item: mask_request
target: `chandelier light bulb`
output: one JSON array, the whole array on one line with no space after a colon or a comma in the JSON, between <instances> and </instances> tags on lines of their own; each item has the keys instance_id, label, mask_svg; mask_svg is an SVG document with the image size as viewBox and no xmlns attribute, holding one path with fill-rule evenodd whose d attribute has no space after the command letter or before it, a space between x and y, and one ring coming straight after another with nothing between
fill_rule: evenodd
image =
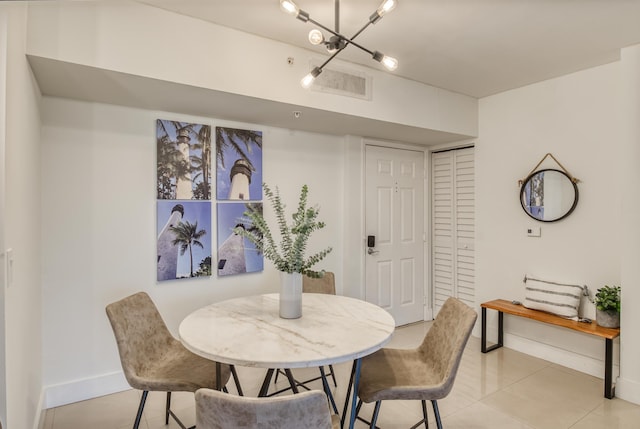
<instances>
[{"instance_id":1,"label":"chandelier light bulb","mask_svg":"<svg viewBox=\"0 0 640 429\"><path fill-rule=\"evenodd\" d=\"M314 69L301 80L301 86L306 89L307 89L311 86L315 79L322 72L322 68L316 67Z\"/></svg>"},{"instance_id":2,"label":"chandelier light bulb","mask_svg":"<svg viewBox=\"0 0 640 429\"><path fill-rule=\"evenodd\" d=\"M280 0L280 5L283 10L287 13L294 16L297 16L299 11L299 7L291 0Z\"/></svg>"},{"instance_id":3,"label":"chandelier light bulb","mask_svg":"<svg viewBox=\"0 0 640 429\"><path fill-rule=\"evenodd\" d=\"M308 36L308 39L310 43L314 45L318 45L324 42L324 37L321 31L317 29L313 29L309 32Z\"/></svg>"},{"instance_id":4,"label":"chandelier light bulb","mask_svg":"<svg viewBox=\"0 0 640 429\"><path fill-rule=\"evenodd\" d=\"M397 0L384 0L382 4L378 7L377 11L379 16L381 17L385 14L393 10L397 5Z\"/></svg>"},{"instance_id":5,"label":"chandelier light bulb","mask_svg":"<svg viewBox=\"0 0 640 429\"><path fill-rule=\"evenodd\" d=\"M381 63L390 71L394 71L396 70L398 66L398 62L395 58L391 57L385 55L382 60Z\"/></svg>"},{"instance_id":6,"label":"chandelier light bulb","mask_svg":"<svg viewBox=\"0 0 640 429\"><path fill-rule=\"evenodd\" d=\"M373 54L372 58L377 61L383 64L385 68L386 68L390 71L394 71L396 70L398 65L398 61L395 58L387 56L376 50Z\"/></svg>"},{"instance_id":7,"label":"chandelier light bulb","mask_svg":"<svg viewBox=\"0 0 640 429\"><path fill-rule=\"evenodd\" d=\"M301 86L306 89L310 88L310 87L315 79L315 77L310 73L309 72L301 81Z\"/></svg>"}]
</instances>

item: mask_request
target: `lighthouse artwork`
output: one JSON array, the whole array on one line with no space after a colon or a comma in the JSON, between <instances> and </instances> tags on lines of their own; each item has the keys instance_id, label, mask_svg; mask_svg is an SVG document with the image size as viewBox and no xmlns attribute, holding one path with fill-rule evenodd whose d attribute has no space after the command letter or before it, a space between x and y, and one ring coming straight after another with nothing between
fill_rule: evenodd
<instances>
[{"instance_id":1,"label":"lighthouse artwork","mask_svg":"<svg viewBox=\"0 0 640 429\"><path fill-rule=\"evenodd\" d=\"M251 200L250 195L250 188L252 173L249 163L244 159L237 159L232 167L230 175L230 188L228 196L228 200Z\"/></svg>"},{"instance_id":2,"label":"lighthouse artwork","mask_svg":"<svg viewBox=\"0 0 640 429\"><path fill-rule=\"evenodd\" d=\"M262 131L257 131L220 127L216 127L216 144L217 164L216 195L218 201L257 201L262 200Z\"/></svg>"},{"instance_id":3,"label":"lighthouse artwork","mask_svg":"<svg viewBox=\"0 0 640 429\"><path fill-rule=\"evenodd\" d=\"M244 211L257 211L262 213L262 202L257 202L235 203L218 203L217 217L218 221L218 249L217 270L219 276L234 275L262 271L264 266L264 257L251 242L233 231L238 227L251 231L253 227L251 220L244 216Z\"/></svg>"},{"instance_id":4,"label":"lighthouse artwork","mask_svg":"<svg viewBox=\"0 0 640 429\"><path fill-rule=\"evenodd\" d=\"M211 200L211 126L207 125L165 120L156 120L157 155L157 200Z\"/></svg>"},{"instance_id":5,"label":"lighthouse artwork","mask_svg":"<svg viewBox=\"0 0 640 429\"><path fill-rule=\"evenodd\" d=\"M215 127L216 180L215 194L218 201L216 215L217 227L217 256L212 253L212 241L215 235L212 229L212 187L211 160L213 153L211 142L212 127L208 125L169 120L157 119L156 124L157 158L157 211L156 218L157 248L157 281L163 281L210 276L215 268L219 276L248 273L263 270L263 256L254 245L235 232L236 228L254 229L251 221L244 216L245 211L262 211L262 132L258 131L224 127Z\"/></svg>"},{"instance_id":6,"label":"lighthouse artwork","mask_svg":"<svg viewBox=\"0 0 640 429\"><path fill-rule=\"evenodd\" d=\"M158 237L157 244L158 260L157 277L158 281L177 279L178 246L172 244L175 237L171 229L180 223L184 214L184 207L180 204L176 204L172 209L168 219L161 231Z\"/></svg>"},{"instance_id":7,"label":"lighthouse artwork","mask_svg":"<svg viewBox=\"0 0 640 429\"><path fill-rule=\"evenodd\" d=\"M211 262L212 258L211 245L211 203L202 201L174 201L158 200L157 205L158 232L157 245L157 280L161 281L208 276L212 274Z\"/></svg>"},{"instance_id":8,"label":"lighthouse artwork","mask_svg":"<svg viewBox=\"0 0 640 429\"><path fill-rule=\"evenodd\" d=\"M246 239L233 231L237 228L253 229L250 220L243 215L246 210L262 211L262 131L257 131L220 127L216 127L215 137L217 162L216 179L217 217L217 272L219 276L235 275L259 271L263 271L263 255Z\"/></svg>"},{"instance_id":9,"label":"lighthouse artwork","mask_svg":"<svg viewBox=\"0 0 640 429\"><path fill-rule=\"evenodd\" d=\"M211 243L212 239L211 226L211 126L170 120L156 120L157 214L156 218L157 240L157 280L161 281L208 276L212 273L211 264L212 258Z\"/></svg>"}]
</instances>

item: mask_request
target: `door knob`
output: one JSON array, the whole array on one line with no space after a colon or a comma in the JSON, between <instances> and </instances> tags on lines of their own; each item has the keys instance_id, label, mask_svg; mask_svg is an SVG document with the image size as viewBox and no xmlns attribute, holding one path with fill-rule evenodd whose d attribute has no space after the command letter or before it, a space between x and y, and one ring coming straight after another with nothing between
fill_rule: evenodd
<instances>
[{"instance_id":1,"label":"door knob","mask_svg":"<svg viewBox=\"0 0 640 429\"><path fill-rule=\"evenodd\" d=\"M380 252L376 250L375 250L371 247L369 247L367 251L368 254L371 255L378 253Z\"/></svg>"}]
</instances>

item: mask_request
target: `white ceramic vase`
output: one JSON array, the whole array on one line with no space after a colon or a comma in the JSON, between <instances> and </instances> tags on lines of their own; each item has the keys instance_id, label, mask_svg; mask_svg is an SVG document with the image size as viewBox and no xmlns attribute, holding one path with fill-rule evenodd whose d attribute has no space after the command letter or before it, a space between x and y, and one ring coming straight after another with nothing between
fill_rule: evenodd
<instances>
[{"instance_id":1,"label":"white ceramic vase","mask_svg":"<svg viewBox=\"0 0 640 429\"><path fill-rule=\"evenodd\" d=\"M302 273L291 273L281 272L281 286L279 300L279 314L281 318L290 319L300 318L302 315Z\"/></svg>"}]
</instances>

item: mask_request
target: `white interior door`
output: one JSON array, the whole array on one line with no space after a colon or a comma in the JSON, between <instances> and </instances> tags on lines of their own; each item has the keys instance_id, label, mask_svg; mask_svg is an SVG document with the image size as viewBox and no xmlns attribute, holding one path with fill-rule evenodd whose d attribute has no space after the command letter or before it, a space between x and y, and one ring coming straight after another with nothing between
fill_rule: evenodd
<instances>
[{"instance_id":1,"label":"white interior door","mask_svg":"<svg viewBox=\"0 0 640 429\"><path fill-rule=\"evenodd\" d=\"M365 219L367 238L374 237L375 244L367 242L365 298L390 312L398 326L424 319L425 289L424 185L425 179L424 152L375 146L366 146L365 165L366 170Z\"/></svg>"}]
</instances>

